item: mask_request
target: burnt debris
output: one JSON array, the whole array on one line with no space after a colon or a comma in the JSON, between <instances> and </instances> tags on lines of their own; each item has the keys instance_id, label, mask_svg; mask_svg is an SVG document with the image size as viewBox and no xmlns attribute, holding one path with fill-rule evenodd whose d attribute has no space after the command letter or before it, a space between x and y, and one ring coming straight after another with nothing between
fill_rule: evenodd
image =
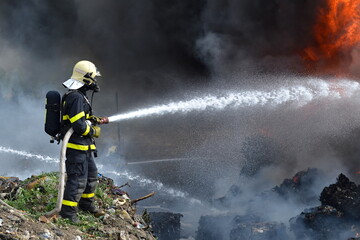
<instances>
[{"instance_id":1,"label":"burnt debris","mask_svg":"<svg viewBox=\"0 0 360 240\"><path fill-rule=\"evenodd\" d=\"M297 239L316 239L321 240L334 239L346 239L339 236L345 234L345 229L351 229L352 223L343 218L343 212L339 211L335 208L331 206L326 205L324 206L320 206L304 210L300 215L290 220L290 228L294 233ZM349 237L353 235L351 232Z\"/></svg>"},{"instance_id":2,"label":"burnt debris","mask_svg":"<svg viewBox=\"0 0 360 240\"><path fill-rule=\"evenodd\" d=\"M360 186L356 185L355 183L350 181L344 174L340 174L335 184L331 184L329 187L325 187L320 196L320 200L323 205L328 205L332 206L341 211L347 216L345 217L351 217L356 219L360 219Z\"/></svg>"},{"instance_id":3,"label":"burnt debris","mask_svg":"<svg viewBox=\"0 0 360 240\"><path fill-rule=\"evenodd\" d=\"M261 193L249 200L249 207L252 201L261 201L265 204L270 201L276 201L283 200L290 201L300 206L318 206L306 209L297 216L289 219L289 230L284 223L279 222L275 222L270 219L263 219L261 213L251 211L251 207L247 208L247 215L238 216L232 215L204 216L200 217L196 240L228 239L233 240L243 239L256 240L275 240L289 239L290 233L296 240L320 240L359 239L360 229L360 186L351 181L343 174L339 175L335 184L331 184L323 189L319 198L319 193L315 189L319 182L323 182L325 174L319 170L311 168L297 173L291 178L285 179L280 185ZM240 186L232 186L224 197L214 200L214 205L221 208L232 209L235 207L236 199L240 198L244 194ZM257 216L251 215L256 213Z\"/></svg>"},{"instance_id":4,"label":"burnt debris","mask_svg":"<svg viewBox=\"0 0 360 240\"><path fill-rule=\"evenodd\" d=\"M336 183L324 188L320 196L321 206L316 207L304 210L299 216L295 217L290 220L290 228L294 233L297 239L335 240L340 239L350 239L355 236L359 232L360 228L359 217L360 219L360 195L359 186L349 180L344 174L340 174Z\"/></svg>"},{"instance_id":5,"label":"burnt debris","mask_svg":"<svg viewBox=\"0 0 360 240\"><path fill-rule=\"evenodd\" d=\"M318 194L312 188L315 182L316 182L323 177L323 173L317 169L313 168L308 169L297 173L290 179L285 179L280 186L277 186L272 189L273 191L283 198L287 200L292 199L299 203L306 204L314 204L318 202Z\"/></svg>"}]
</instances>

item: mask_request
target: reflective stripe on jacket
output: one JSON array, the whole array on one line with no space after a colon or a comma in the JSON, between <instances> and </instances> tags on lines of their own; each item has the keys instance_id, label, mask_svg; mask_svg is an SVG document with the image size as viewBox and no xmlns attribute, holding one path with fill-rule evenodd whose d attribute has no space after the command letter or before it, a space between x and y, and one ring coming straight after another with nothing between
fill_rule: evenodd
<instances>
[{"instance_id":1,"label":"reflective stripe on jacket","mask_svg":"<svg viewBox=\"0 0 360 240\"><path fill-rule=\"evenodd\" d=\"M92 138L94 131L91 127L89 122L85 120L90 119L91 113L91 107L85 95L79 91L73 90L68 93L64 95L62 102L62 116L63 128L67 129L71 127L75 130L69 141L67 148L75 149L81 151L94 150L97 148L93 143Z\"/></svg>"}]
</instances>

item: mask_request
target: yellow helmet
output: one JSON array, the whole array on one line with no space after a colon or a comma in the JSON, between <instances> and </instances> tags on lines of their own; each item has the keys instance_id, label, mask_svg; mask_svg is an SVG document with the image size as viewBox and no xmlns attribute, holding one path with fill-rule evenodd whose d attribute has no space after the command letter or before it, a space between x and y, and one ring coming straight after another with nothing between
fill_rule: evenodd
<instances>
[{"instance_id":1,"label":"yellow helmet","mask_svg":"<svg viewBox=\"0 0 360 240\"><path fill-rule=\"evenodd\" d=\"M95 77L100 76L101 76L100 72L97 69L95 65L91 62L86 60L83 60L76 63L73 69L73 72L71 78L67 80L67 81L63 83L64 86L70 89L78 89L83 86L86 85L92 90L99 90L99 89L96 82Z\"/></svg>"}]
</instances>

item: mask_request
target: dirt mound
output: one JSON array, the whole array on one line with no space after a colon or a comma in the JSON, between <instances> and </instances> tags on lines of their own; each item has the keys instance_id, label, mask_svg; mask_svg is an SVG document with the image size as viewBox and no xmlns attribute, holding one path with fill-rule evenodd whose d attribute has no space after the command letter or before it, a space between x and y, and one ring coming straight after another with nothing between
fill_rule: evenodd
<instances>
[{"instance_id":1,"label":"dirt mound","mask_svg":"<svg viewBox=\"0 0 360 240\"><path fill-rule=\"evenodd\" d=\"M56 217L49 219L43 216L47 212L54 208L56 204L58 178L57 173L47 173L37 176L33 176L23 181L16 178L0 178L0 185L2 200L0 200L0 239L22 239L20 240L31 239L77 240L86 239L114 239L125 240L155 239L152 233L152 230L148 220L148 216L143 216L136 214L136 199L132 200L127 193L120 188L114 185L112 179L103 176L99 176L99 183L95 192L95 197L97 205L107 213L102 218L96 218L90 214L83 212L78 213L80 223L76 224L72 224L68 220Z\"/></svg>"}]
</instances>

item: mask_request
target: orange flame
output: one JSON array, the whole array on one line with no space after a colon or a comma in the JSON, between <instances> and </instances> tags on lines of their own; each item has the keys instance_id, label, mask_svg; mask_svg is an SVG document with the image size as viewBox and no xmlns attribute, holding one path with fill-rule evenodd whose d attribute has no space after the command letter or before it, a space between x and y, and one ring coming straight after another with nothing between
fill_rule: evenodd
<instances>
[{"instance_id":1,"label":"orange flame","mask_svg":"<svg viewBox=\"0 0 360 240\"><path fill-rule=\"evenodd\" d=\"M353 47L360 43L360 0L327 0L326 7L319 8L319 12L316 24L313 29L315 35L314 44L304 49L304 58L309 61L314 62L323 62L329 68L340 67L341 62L347 59L351 59L351 51Z\"/></svg>"}]
</instances>

